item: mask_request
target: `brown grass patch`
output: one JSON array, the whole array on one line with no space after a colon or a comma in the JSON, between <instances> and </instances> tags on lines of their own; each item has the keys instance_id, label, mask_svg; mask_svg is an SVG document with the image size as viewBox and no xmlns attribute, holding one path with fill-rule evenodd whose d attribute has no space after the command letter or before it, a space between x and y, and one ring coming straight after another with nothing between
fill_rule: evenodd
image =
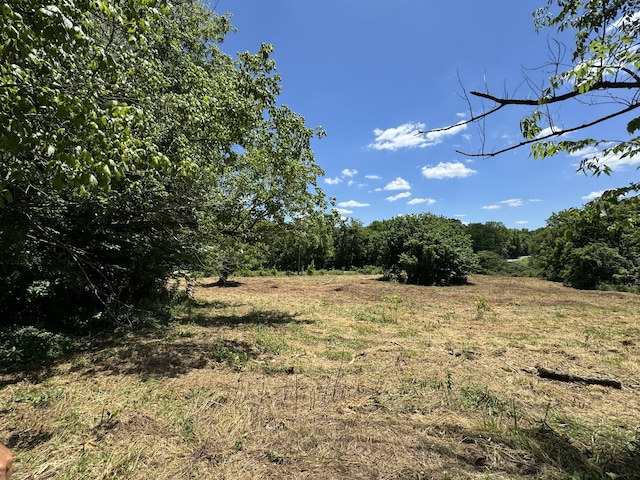
<instances>
[{"instance_id":1,"label":"brown grass patch","mask_svg":"<svg viewBox=\"0 0 640 480\"><path fill-rule=\"evenodd\" d=\"M197 304L182 312L163 335L129 335L113 344L63 361L46 372L18 372L0 377L0 438L18 455L14 479L148 478L249 479L279 478L358 479L517 479L602 478L609 472L628 479L640 478L639 398L640 296L622 293L577 291L536 279L473 276L472 285L445 288L409 286L380 282L376 277L358 275L245 278L237 288L222 288L205 281L197 290ZM536 364L572 373L613 376L623 383L622 390L540 379L535 373Z\"/></svg>"}]
</instances>

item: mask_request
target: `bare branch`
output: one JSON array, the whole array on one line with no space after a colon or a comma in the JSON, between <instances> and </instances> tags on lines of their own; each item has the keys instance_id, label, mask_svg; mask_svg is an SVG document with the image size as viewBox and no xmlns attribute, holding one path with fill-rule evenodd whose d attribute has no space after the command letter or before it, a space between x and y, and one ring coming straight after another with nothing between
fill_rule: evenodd
<instances>
[{"instance_id":1,"label":"bare branch","mask_svg":"<svg viewBox=\"0 0 640 480\"><path fill-rule=\"evenodd\" d=\"M458 150L456 152L468 157L483 157L487 158L496 156L506 152L514 150L526 145L537 143L544 140L587 128L627 113L639 107L640 107L640 103L636 103L626 108L612 114L602 117L590 122L566 129L559 130L555 130L546 135L523 141L509 147L489 153L483 152L474 154L468 153Z\"/></svg>"},{"instance_id":2,"label":"bare branch","mask_svg":"<svg viewBox=\"0 0 640 480\"><path fill-rule=\"evenodd\" d=\"M505 98L497 97L491 94L474 91L469 92L473 95L482 98L488 99L502 106L507 105L517 105L536 106L544 104L558 103L563 101L600 90L621 89L636 89L640 88L640 82L617 82L601 81L594 84L588 91L582 92L576 90L560 95L546 98L536 99L527 99Z\"/></svg>"},{"instance_id":3,"label":"bare branch","mask_svg":"<svg viewBox=\"0 0 640 480\"><path fill-rule=\"evenodd\" d=\"M445 131L465 125L472 124L496 112L502 108L507 105L499 105L499 106L480 115L476 117L473 117L468 120L463 121L456 124L445 127L429 130L418 130L417 134L425 134Z\"/></svg>"}]
</instances>

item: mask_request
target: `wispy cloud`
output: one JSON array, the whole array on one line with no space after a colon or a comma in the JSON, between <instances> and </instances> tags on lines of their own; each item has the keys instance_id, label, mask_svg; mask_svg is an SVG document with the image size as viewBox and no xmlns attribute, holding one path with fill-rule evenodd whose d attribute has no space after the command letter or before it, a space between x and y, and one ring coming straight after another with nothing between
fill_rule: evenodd
<instances>
[{"instance_id":1,"label":"wispy cloud","mask_svg":"<svg viewBox=\"0 0 640 480\"><path fill-rule=\"evenodd\" d=\"M411 186L407 181L400 177L397 177L396 179L388 183L384 188L384 190L408 190L412 187Z\"/></svg>"},{"instance_id":2,"label":"wispy cloud","mask_svg":"<svg viewBox=\"0 0 640 480\"><path fill-rule=\"evenodd\" d=\"M524 205L524 203L522 199L516 198L518 199L510 199L501 201L498 203L511 207L518 207Z\"/></svg>"},{"instance_id":3,"label":"wispy cloud","mask_svg":"<svg viewBox=\"0 0 640 480\"><path fill-rule=\"evenodd\" d=\"M386 197L386 200L390 202L393 202L399 199L411 197L411 193L409 192L402 192L398 194L393 196Z\"/></svg>"},{"instance_id":4,"label":"wispy cloud","mask_svg":"<svg viewBox=\"0 0 640 480\"><path fill-rule=\"evenodd\" d=\"M525 220L517 220L519 221L515 221L514 223L520 225L524 225L529 223L529 221Z\"/></svg>"},{"instance_id":5,"label":"wispy cloud","mask_svg":"<svg viewBox=\"0 0 640 480\"><path fill-rule=\"evenodd\" d=\"M599 191L594 191L585 196L580 197L583 200L590 201L595 200L601 197L605 190L601 190Z\"/></svg>"},{"instance_id":6,"label":"wispy cloud","mask_svg":"<svg viewBox=\"0 0 640 480\"><path fill-rule=\"evenodd\" d=\"M406 203L409 205L414 205L426 203L428 205L432 205L436 203L436 200L431 198L413 198Z\"/></svg>"},{"instance_id":7,"label":"wispy cloud","mask_svg":"<svg viewBox=\"0 0 640 480\"><path fill-rule=\"evenodd\" d=\"M369 174L370 175L365 175L366 180L367 179L370 179L375 180L383 178L377 175Z\"/></svg>"},{"instance_id":8,"label":"wispy cloud","mask_svg":"<svg viewBox=\"0 0 640 480\"><path fill-rule=\"evenodd\" d=\"M516 199L509 199L498 202L494 204L482 206L481 208L489 210L498 209L502 208L502 206L515 207L519 207L524 205L523 200L518 198Z\"/></svg>"},{"instance_id":9,"label":"wispy cloud","mask_svg":"<svg viewBox=\"0 0 640 480\"><path fill-rule=\"evenodd\" d=\"M357 174L358 172L358 170L345 168L347 169L345 169L342 170L342 175L347 177L351 177Z\"/></svg>"},{"instance_id":10,"label":"wispy cloud","mask_svg":"<svg viewBox=\"0 0 640 480\"><path fill-rule=\"evenodd\" d=\"M422 168L422 175L428 179L465 178L478 172L467 167L462 162L440 162L438 165L434 166L429 165Z\"/></svg>"},{"instance_id":11,"label":"wispy cloud","mask_svg":"<svg viewBox=\"0 0 640 480\"><path fill-rule=\"evenodd\" d=\"M404 148L422 148L441 143L445 137L453 136L466 129L466 125L457 125L450 129L436 132L420 133L425 130L425 124L417 122L409 122L398 126L384 130L377 128L373 130L375 137L374 142L368 145L371 148L378 150L389 150L393 151Z\"/></svg>"},{"instance_id":12,"label":"wispy cloud","mask_svg":"<svg viewBox=\"0 0 640 480\"><path fill-rule=\"evenodd\" d=\"M334 185L338 184L342 182L342 179L338 177L334 177L336 178L325 178L324 181L325 183L330 185Z\"/></svg>"},{"instance_id":13,"label":"wispy cloud","mask_svg":"<svg viewBox=\"0 0 640 480\"><path fill-rule=\"evenodd\" d=\"M371 205L367 203L362 203L354 200L350 200L350 201L341 202L337 203L338 208L339 207L346 208L367 207Z\"/></svg>"},{"instance_id":14,"label":"wispy cloud","mask_svg":"<svg viewBox=\"0 0 640 480\"><path fill-rule=\"evenodd\" d=\"M346 214L352 214L353 212L353 210L351 210L343 208L336 208L335 210L339 213L343 215Z\"/></svg>"}]
</instances>

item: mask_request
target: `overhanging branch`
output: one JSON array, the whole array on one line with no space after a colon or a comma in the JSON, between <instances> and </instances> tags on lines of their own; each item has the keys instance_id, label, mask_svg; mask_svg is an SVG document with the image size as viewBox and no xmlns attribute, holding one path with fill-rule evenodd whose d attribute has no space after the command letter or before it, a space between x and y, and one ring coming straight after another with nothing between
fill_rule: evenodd
<instances>
[{"instance_id":1,"label":"overhanging branch","mask_svg":"<svg viewBox=\"0 0 640 480\"><path fill-rule=\"evenodd\" d=\"M509 105L516 105L535 106L560 102L596 91L600 90L621 89L636 89L640 88L640 82L612 82L604 81L594 83L589 90L585 91L574 90L561 95L546 98L532 99L501 98L487 93L475 91L469 92L474 96L490 100L502 106Z\"/></svg>"},{"instance_id":2,"label":"overhanging branch","mask_svg":"<svg viewBox=\"0 0 640 480\"><path fill-rule=\"evenodd\" d=\"M626 108L614 113L597 119L591 122L585 123L578 126L560 130L555 130L548 134L531 139L523 141L509 147L488 153L482 152L473 154L457 150L455 151L458 153L468 157L483 157L487 158L492 157L520 148L520 147L539 142L547 139L561 136L565 134L584 129L598 124L629 112L639 107L640 107L640 103L635 103Z\"/></svg>"}]
</instances>

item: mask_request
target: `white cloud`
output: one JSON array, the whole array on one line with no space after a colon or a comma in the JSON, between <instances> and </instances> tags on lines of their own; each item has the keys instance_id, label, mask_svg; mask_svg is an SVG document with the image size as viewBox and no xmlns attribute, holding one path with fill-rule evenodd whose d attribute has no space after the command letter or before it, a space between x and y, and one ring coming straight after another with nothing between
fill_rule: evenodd
<instances>
[{"instance_id":1,"label":"white cloud","mask_svg":"<svg viewBox=\"0 0 640 480\"><path fill-rule=\"evenodd\" d=\"M375 180L383 178L377 175L370 174L365 176L366 179L370 179Z\"/></svg>"},{"instance_id":2,"label":"white cloud","mask_svg":"<svg viewBox=\"0 0 640 480\"><path fill-rule=\"evenodd\" d=\"M478 173L476 171L467 167L462 162L441 162L435 166L426 166L422 168L422 172L423 176L429 179L462 178Z\"/></svg>"},{"instance_id":3,"label":"white cloud","mask_svg":"<svg viewBox=\"0 0 640 480\"><path fill-rule=\"evenodd\" d=\"M398 194L393 196L386 197L386 200L392 202L398 200L398 199L407 198L411 196L411 193L409 192L402 192Z\"/></svg>"},{"instance_id":4,"label":"white cloud","mask_svg":"<svg viewBox=\"0 0 640 480\"><path fill-rule=\"evenodd\" d=\"M527 200L532 203L537 202L542 202L542 200L540 199L535 198Z\"/></svg>"},{"instance_id":5,"label":"white cloud","mask_svg":"<svg viewBox=\"0 0 640 480\"><path fill-rule=\"evenodd\" d=\"M466 217L468 215L464 214L456 214L453 216L460 218Z\"/></svg>"},{"instance_id":6,"label":"white cloud","mask_svg":"<svg viewBox=\"0 0 640 480\"><path fill-rule=\"evenodd\" d=\"M587 195L580 198L583 200L591 201L600 198L605 191L606 190L602 190L598 191L594 191Z\"/></svg>"},{"instance_id":7,"label":"white cloud","mask_svg":"<svg viewBox=\"0 0 640 480\"><path fill-rule=\"evenodd\" d=\"M353 200L348 201L336 203L338 207L347 208L363 207L367 207L371 205L367 203L363 203Z\"/></svg>"},{"instance_id":8,"label":"white cloud","mask_svg":"<svg viewBox=\"0 0 640 480\"><path fill-rule=\"evenodd\" d=\"M515 224L524 225L524 224L528 224L529 222L530 221L522 220L518 220L520 221L515 221Z\"/></svg>"},{"instance_id":9,"label":"white cloud","mask_svg":"<svg viewBox=\"0 0 640 480\"><path fill-rule=\"evenodd\" d=\"M519 199L509 199L497 202L497 203L489 205L483 206L480 208L490 210L496 209L500 209L503 205L505 205L509 207L518 207L524 205L524 203L521 199L517 198Z\"/></svg>"},{"instance_id":10,"label":"white cloud","mask_svg":"<svg viewBox=\"0 0 640 480\"><path fill-rule=\"evenodd\" d=\"M348 186L353 186L355 183L355 181L353 180L349 180L347 183Z\"/></svg>"},{"instance_id":11,"label":"white cloud","mask_svg":"<svg viewBox=\"0 0 640 480\"><path fill-rule=\"evenodd\" d=\"M384 190L408 190L412 187L411 186L407 181L400 177L397 177L396 179L389 183L384 187Z\"/></svg>"},{"instance_id":12,"label":"white cloud","mask_svg":"<svg viewBox=\"0 0 640 480\"><path fill-rule=\"evenodd\" d=\"M418 123L408 122L397 127L389 128L385 130L377 128L373 130L375 137L375 141L367 146L379 150L389 150L394 151L403 148L422 148L441 143L445 137L455 135L466 129L466 125L459 124L449 129L426 133L419 133L425 130L425 123Z\"/></svg>"},{"instance_id":13,"label":"white cloud","mask_svg":"<svg viewBox=\"0 0 640 480\"><path fill-rule=\"evenodd\" d=\"M558 127L554 126L550 126L543 129L541 131L537 136L538 138L546 137L553 134L554 133L559 132L562 130Z\"/></svg>"},{"instance_id":14,"label":"white cloud","mask_svg":"<svg viewBox=\"0 0 640 480\"><path fill-rule=\"evenodd\" d=\"M339 213L343 215L346 214L352 214L353 212L353 211L348 209L342 208L336 208L335 210Z\"/></svg>"},{"instance_id":15,"label":"white cloud","mask_svg":"<svg viewBox=\"0 0 640 480\"><path fill-rule=\"evenodd\" d=\"M498 203L506 205L510 207L518 207L524 205L524 203L521 199L517 198L519 199L510 199L501 201Z\"/></svg>"},{"instance_id":16,"label":"white cloud","mask_svg":"<svg viewBox=\"0 0 640 480\"><path fill-rule=\"evenodd\" d=\"M436 203L436 200L431 198L414 198L407 202L407 204L412 205L420 204L425 203L428 205L432 205Z\"/></svg>"},{"instance_id":17,"label":"white cloud","mask_svg":"<svg viewBox=\"0 0 640 480\"><path fill-rule=\"evenodd\" d=\"M358 171L354 169L350 169L346 168L348 169L343 169L341 173L342 173L342 175L349 177L351 177L357 174L358 172Z\"/></svg>"},{"instance_id":18,"label":"white cloud","mask_svg":"<svg viewBox=\"0 0 640 480\"><path fill-rule=\"evenodd\" d=\"M342 179L338 177L334 177L336 178L325 178L324 181L325 183L330 185L334 185L338 184L342 182Z\"/></svg>"}]
</instances>

